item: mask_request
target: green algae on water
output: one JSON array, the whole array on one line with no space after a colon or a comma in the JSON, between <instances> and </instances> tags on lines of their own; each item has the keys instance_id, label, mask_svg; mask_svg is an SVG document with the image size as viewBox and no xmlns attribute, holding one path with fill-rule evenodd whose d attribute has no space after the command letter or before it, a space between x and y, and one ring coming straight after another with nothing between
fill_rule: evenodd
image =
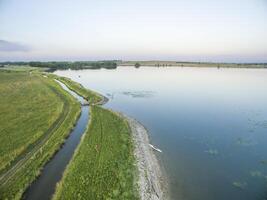
<instances>
[{"instance_id":1,"label":"green algae on water","mask_svg":"<svg viewBox=\"0 0 267 200\"><path fill-rule=\"evenodd\" d=\"M239 137L237 140L237 144L241 146L253 146L258 144L257 141L255 141L251 139L246 139Z\"/></svg>"},{"instance_id":2,"label":"green algae on water","mask_svg":"<svg viewBox=\"0 0 267 200\"><path fill-rule=\"evenodd\" d=\"M242 189L242 190L246 188L247 184L246 182L236 181L235 181L231 184L237 188Z\"/></svg>"},{"instance_id":3,"label":"green algae on water","mask_svg":"<svg viewBox=\"0 0 267 200\"><path fill-rule=\"evenodd\" d=\"M260 163L264 165L266 165L267 164L267 160L261 160Z\"/></svg>"},{"instance_id":4,"label":"green algae on water","mask_svg":"<svg viewBox=\"0 0 267 200\"><path fill-rule=\"evenodd\" d=\"M261 171L256 170L254 171L250 171L250 175L253 177L262 177L263 175Z\"/></svg>"},{"instance_id":5,"label":"green algae on water","mask_svg":"<svg viewBox=\"0 0 267 200\"><path fill-rule=\"evenodd\" d=\"M215 156L219 154L218 150L214 149L211 149L204 151L210 155Z\"/></svg>"}]
</instances>

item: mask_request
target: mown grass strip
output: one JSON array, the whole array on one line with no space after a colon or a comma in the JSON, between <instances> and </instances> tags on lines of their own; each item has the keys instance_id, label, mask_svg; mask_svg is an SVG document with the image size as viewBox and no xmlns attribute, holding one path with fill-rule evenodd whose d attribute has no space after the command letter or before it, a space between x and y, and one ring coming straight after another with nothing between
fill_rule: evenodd
<instances>
[{"instance_id":1,"label":"mown grass strip","mask_svg":"<svg viewBox=\"0 0 267 200\"><path fill-rule=\"evenodd\" d=\"M62 179L58 185L54 196L54 200L65 199L86 199L90 200L97 199L121 199L125 200L130 199L132 200L139 199L134 179L136 176L136 170L134 164L133 146L129 127L127 121L111 111L97 106L91 106L91 121L86 133L83 138L72 160L65 171Z\"/></svg>"},{"instance_id":2,"label":"mown grass strip","mask_svg":"<svg viewBox=\"0 0 267 200\"><path fill-rule=\"evenodd\" d=\"M36 145L31 144L32 148L26 153L22 155L20 160L4 174L4 178L1 179L0 188L0 199L20 199L24 191L28 186L38 175L42 167L52 156L64 141L64 138L67 137L75 122L79 115L80 111L80 107L77 101L70 95L65 91L56 83L52 79L44 78L38 74L32 75L37 79L41 79L42 83L42 87L47 87L51 89L38 95L42 96L46 96L51 93L55 94L61 104L64 104L62 108L63 116L61 111L60 119L56 124L54 123L48 128L49 132L45 137L39 137L39 140L37 140ZM22 99L26 99L31 95L27 93L25 95L17 97L15 92L12 98ZM16 74L12 72L12 77L18 76L23 76L23 73L16 73ZM8 78L1 79L1 82L12 80L9 76ZM32 101L25 101L25 105L27 103L32 106ZM35 112L40 115L40 110L34 110L31 112ZM30 122L26 120L23 124L27 126ZM45 107L45 104L41 104L42 107L49 110L49 107ZM10 138L10 141L17 139L15 135L14 137ZM10 102L5 102L5 105L9 105ZM25 115L30 111L25 110ZM24 89L26 89L30 86L26 85ZM49 102L53 102L53 99L49 99ZM31 130L31 134L33 134L35 130ZM49 118L53 117L50 112ZM17 80L13 80L15 84ZM4 87L7 83L3 83ZM12 93L13 86L10 91ZM3 135L1 135L1 139L3 139ZM45 118L40 118L45 121ZM22 77L18 77L19 80ZM18 92L22 94L22 91ZM15 116L16 119L19 116ZM29 78L28 76L26 80ZM45 101L41 103L47 102ZM14 126L17 124L13 124Z\"/></svg>"}]
</instances>

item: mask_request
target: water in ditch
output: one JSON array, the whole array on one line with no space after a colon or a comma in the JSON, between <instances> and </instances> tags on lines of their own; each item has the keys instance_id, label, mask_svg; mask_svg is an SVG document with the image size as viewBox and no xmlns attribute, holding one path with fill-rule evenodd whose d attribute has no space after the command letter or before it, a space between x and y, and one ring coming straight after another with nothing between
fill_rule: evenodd
<instances>
[{"instance_id":1,"label":"water in ditch","mask_svg":"<svg viewBox=\"0 0 267 200\"><path fill-rule=\"evenodd\" d=\"M86 129L88 123L89 115L89 106L81 106L81 114L75 126L71 132L69 137L66 140L64 144L54 156L44 167L42 171L40 176L32 184L28 189L25 194L23 199L28 200L47 200L51 199L52 195L54 194L57 182L59 182L62 177L64 171L69 162L74 154L75 150L79 143L82 136ZM66 90L76 98L80 103L84 103L84 99L80 96L68 89L62 82L58 83Z\"/></svg>"}]
</instances>

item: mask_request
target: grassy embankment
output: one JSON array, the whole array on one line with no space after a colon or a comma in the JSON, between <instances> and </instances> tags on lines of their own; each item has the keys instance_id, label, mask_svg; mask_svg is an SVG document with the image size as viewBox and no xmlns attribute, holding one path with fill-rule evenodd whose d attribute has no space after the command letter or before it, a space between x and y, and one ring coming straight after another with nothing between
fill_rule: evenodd
<instances>
[{"instance_id":1,"label":"grassy embankment","mask_svg":"<svg viewBox=\"0 0 267 200\"><path fill-rule=\"evenodd\" d=\"M137 189L134 181L136 171L134 163L133 146L129 127L127 121L111 111L100 107L96 105L91 105L91 117L89 126L70 163L65 171L62 179L58 185L53 199L104 199L139 199ZM86 97L92 92L87 90L81 89L85 92L82 96ZM73 81L69 80L72 86Z\"/></svg>"},{"instance_id":2,"label":"grassy embankment","mask_svg":"<svg viewBox=\"0 0 267 200\"><path fill-rule=\"evenodd\" d=\"M60 81L66 85L69 89L75 92L86 99L90 104L101 104L101 103L104 99L105 98L101 95L91 90L89 90L85 88L80 84L71 80L71 79L64 77L57 76L53 74L49 74L49 77L54 78Z\"/></svg>"},{"instance_id":3,"label":"grassy embankment","mask_svg":"<svg viewBox=\"0 0 267 200\"><path fill-rule=\"evenodd\" d=\"M64 141L64 139L70 132L80 113L80 107L77 101L69 94L65 91L53 80L49 78L45 78L38 73L20 72L0 70L0 93L2 94L0 100L0 163L0 199L19 199L25 190L29 185L38 175L42 167L52 156Z\"/></svg>"}]
</instances>

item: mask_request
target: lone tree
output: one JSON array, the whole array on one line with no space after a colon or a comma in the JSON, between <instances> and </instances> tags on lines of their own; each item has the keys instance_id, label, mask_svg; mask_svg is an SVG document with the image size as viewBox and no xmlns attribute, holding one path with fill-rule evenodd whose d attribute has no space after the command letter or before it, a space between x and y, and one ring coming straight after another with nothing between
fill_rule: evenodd
<instances>
[{"instance_id":1,"label":"lone tree","mask_svg":"<svg viewBox=\"0 0 267 200\"><path fill-rule=\"evenodd\" d=\"M141 66L140 63L135 63L135 68L139 68Z\"/></svg>"}]
</instances>

